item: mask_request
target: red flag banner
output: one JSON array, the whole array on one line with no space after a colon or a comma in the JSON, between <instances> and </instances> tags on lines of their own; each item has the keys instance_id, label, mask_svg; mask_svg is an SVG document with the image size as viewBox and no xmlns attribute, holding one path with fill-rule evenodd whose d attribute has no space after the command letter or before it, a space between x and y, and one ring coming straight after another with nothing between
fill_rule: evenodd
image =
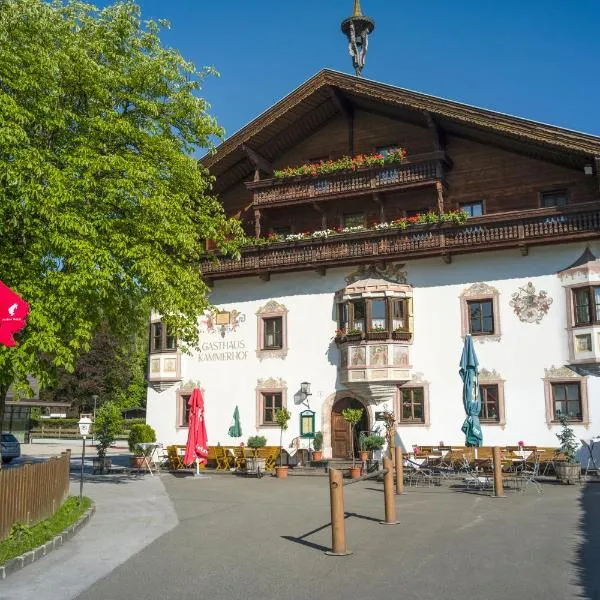
<instances>
[{"instance_id":1,"label":"red flag banner","mask_svg":"<svg viewBox=\"0 0 600 600\"><path fill-rule=\"evenodd\" d=\"M0 280L0 344L7 346L15 346L16 344L13 336L24 328L26 324L26 320L29 310L29 305L17 294L2 282Z\"/></svg>"}]
</instances>

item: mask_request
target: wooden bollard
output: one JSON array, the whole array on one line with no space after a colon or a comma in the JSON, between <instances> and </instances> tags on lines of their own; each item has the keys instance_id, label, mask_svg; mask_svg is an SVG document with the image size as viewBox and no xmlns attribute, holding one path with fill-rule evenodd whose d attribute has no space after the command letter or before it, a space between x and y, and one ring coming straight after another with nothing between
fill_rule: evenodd
<instances>
[{"instance_id":1,"label":"wooden bollard","mask_svg":"<svg viewBox=\"0 0 600 600\"><path fill-rule=\"evenodd\" d=\"M402 448L398 447L395 447L395 462L396 484L396 495L404 495L405 493L404 489L403 474L403 459Z\"/></svg>"},{"instance_id":2,"label":"wooden bollard","mask_svg":"<svg viewBox=\"0 0 600 600\"><path fill-rule=\"evenodd\" d=\"M384 478L384 491L385 513L385 521L381 521L380 523L390 525L399 523L396 520L396 510L395 505L393 464L391 459L387 457L383 459L383 466L385 471Z\"/></svg>"},{"instance_id":3,"label":"wooden bollard","mask_svg":"<svg viewBox=\"0 0 600 600\"><path fill-rule=\"evenodd\" d=\"M502 474L502 470L501 453L499 447L493 447L493 458L494 480L494 497L505 497L503 487Z\"/></svg>"},{"instance_id":4,"label":"wooden bollard","mask_svg":"<svg viewBox=\"0 0 600 600\"><path fill-rule=\"evenodd\" d=\"M343 476L341 471L330 468L329 473L332 538L332 550L324 552L328 556L346 556L353 553L346 549L345 533L345 518L343 492Z\"/></svg>"}]
</instances>

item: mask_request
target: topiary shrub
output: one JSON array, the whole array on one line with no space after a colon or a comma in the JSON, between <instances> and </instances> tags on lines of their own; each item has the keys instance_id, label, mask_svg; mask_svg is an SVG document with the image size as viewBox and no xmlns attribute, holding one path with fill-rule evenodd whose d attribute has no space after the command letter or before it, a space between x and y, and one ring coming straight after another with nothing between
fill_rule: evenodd
<instances>
[{"instance_id":1,"label":"topiary shrub","mask_svg":"<svg viewBox=\"0 0 600 600\"><path fill-rule=\"evenodd\" d=\"M134 454L139 456L144 454L139 447L138 449L138 444L143 443L151 443L156 442L156 434L154 430L150 425L144 423L142 424L136 424L131 426L130 432L128 438L128 442L129 450Z\"/></svg>"}]
</instances>

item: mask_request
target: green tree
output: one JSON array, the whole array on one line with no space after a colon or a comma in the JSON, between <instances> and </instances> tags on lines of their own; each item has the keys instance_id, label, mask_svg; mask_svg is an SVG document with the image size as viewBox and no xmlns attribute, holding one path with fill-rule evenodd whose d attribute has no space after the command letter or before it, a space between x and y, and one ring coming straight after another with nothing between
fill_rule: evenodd
<instances>
[{"instance_id":1,"label":"green tree","mask_svg":"<svg viewBox=\"0 0 600 600\"><path fill-rule=\"evenodd\" d=\"M30 304L31 313L15 348L0 347L0 422L8 387L25 385L27 373L37 377L42 387L47 387L58 367L72 369L79 354L88 350L93 333L106 321L119 334L137 329L153 307L173 329L181 343L197 343L197 316L205 309L207 288L197 271L205 239L214 240L217 250L236 255L243 234L237 221L227 219L219 202L211 193L211 178L192 155L200 148L210 148L212 139L222 137L222 130L207 112L207 103L197 95L204 77L212 72L209 68L198 70L175 50L163 47L158 34L166 22L142 21L139 7L133 2L118 3L101 10L78 1L2 0L0 4L0 269L1 278Z\"/></svg>"}]
</instances>

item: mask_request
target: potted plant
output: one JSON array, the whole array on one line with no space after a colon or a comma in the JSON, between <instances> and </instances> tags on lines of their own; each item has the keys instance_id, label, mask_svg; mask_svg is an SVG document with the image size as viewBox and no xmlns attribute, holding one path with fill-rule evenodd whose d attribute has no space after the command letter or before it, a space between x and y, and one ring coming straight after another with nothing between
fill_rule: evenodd
<instances>
[{"instance_id":1,"label":"potted plant","mask_svg":"<svg viewBox=\"0 0 600 600\"><path fill-rule=\"evenodd\" d=\"M412 337L412 333L404 329L396 328L392 333L392 338L395 340L409 341Z\"/></svg>"},{"instance_id":2,"label":"potted plant","mask_svg":"<svg viewBox=\"0 0 600 600\"><path fill-rule=\"evenodd\" d=\"M255 455L251 458L247 459L247 468L251 468L255 472L259 470L264 473L265 467L266 459L258 456L258 450L266 446L267 441L265 437L261 435L256 435L248 437L247 446L253 449ZM248 462L252 463L248 466Z\"/></svg>"},{"instance_id":3,"label":"potted plant","mask_svg":"<svg viewBox=\"0 0 600 600\"><path fill-rule=\"evenodd\" d=\"M93 459L93 472L102 474L110 472L111 466L111 458L106 455L107 450L111 444L115 442L117 436L122 430L122 414L120 408L114 403L109 401L103 404L97 412L93 427L95 440L97 440L97 457Z\"/></svg>"},{"instance_id":4,"label":"potted plant","mask_svg":"<svg viewBox=\"0 0 600 600\"><path fill-rule=\"evenodd\" d=\"M278 478L286 478L288 474L288 465L284 466L282 463L283 455L283 431L287 430L289 421L291 417L291 413L285 408L281 408L276 411L275 416L275 420L280 429L280 463L278 467L276 467L276 474Z\"/></svg>"},{"instance_id":5,"label":"potted plant","mask_svg":"<svg viewBox=\"0 0 600 600\"><path fill-rule=\"evenodd\" d=\"M131 425L128 441L129 450L133 455L131 458L131 467L137 469L141 468L144 463L144 458L148 457L150 452L146 451L139 447L139 444L144 443L151 443L156 442L156 434L153 428L149 425L145 423Z\"/></svg>"},{"instance_id":6,"label":"potted plant","mask_svg":"<svg viewBox=\"0 0 600 600\"><path fill-rule=\"evenodd\" d=\"M313 439L313 446L312 461L317 462L322 461L322 457L323 435L321 431L317 431Z\"/></svg>"},{"instance_id":7,"label":"potted plant","mask_svg":"<svg viewBox=\"0 0 600 600\"><path fill-rule=\"evenodd\" d=\"M573 430L569 425L568 417L564 414L559 418L562 428L556 436L560 442L560 451L565 456L565 460L555 462L555 470L558 480L564 483L569 484L579 481L581 468L579 463L576 458L575 453L578 446L577 439Z\"/></svg>"},{"instance_id":8,"label":"potted plant","mask_svg":"<svg viewBox=\"0 0 600 600\"><path fill-rule=\"evenodd\" d=\"M388 338L389 334L388 330L382 327L375 327L367 332L367 338L371 340L384 340Z\"/></svg>"},{"instance_id":9,"label":"potted plant","mask_svg":"<svg viewBox=\"0 0 600 600\"><path fill-rule=\"evenodd\" d=\"M365 450L369 453L380 450L382 449L385 442L385 438L377 434L372 434L364 438L363 442L363 446Z\"/></svg>"},{"instance_id":10,"label":"potted plant","mask_svg":"<svg viewBox=\"0 0 600 600\"><path fill-rule=\"evenodd\" d=\"M351 440L352 466L350 470L351 478L355 479L360 477L360 466L356 467L356 462L354 448L354 428L360 421L363 415L364 409L360 408L347 408L342 411L342 415L345 421L349 423L351 431Z\"/></svg>"},{"instance_id":11,"label":"potted plant","mask_svg":"<svg viewBox=\"0 0 600 600\"><path fill-rule=\"evenodd\" d=\"M344 328L341 328L337 329L335 334L335 338L334 338L336 343L342 343L346 341L346 331Z\"/></svg>"},{"instance_id":12,"label":"potted plant","mask_svg":"<svg viewBox=\"0 0 600 600\"><path fill-rule=\"evenodd\" d=\"M357 341L363 339L363 333L361 329L355 328L351 328L346 331L346 340L349 341Z\"/></svg>"},{"instance_id":13,"label":"potted plant","mask_svg":"<svg viewBox=\"0 0 600 600\"><path fill-rule=\"evenodd\" d=\"M367 445L367 441L369 437L366 432L361 432L359 436L360 458L361 462L365 462L369 460L369 451Z\"/></svg>"}]
</instances>

